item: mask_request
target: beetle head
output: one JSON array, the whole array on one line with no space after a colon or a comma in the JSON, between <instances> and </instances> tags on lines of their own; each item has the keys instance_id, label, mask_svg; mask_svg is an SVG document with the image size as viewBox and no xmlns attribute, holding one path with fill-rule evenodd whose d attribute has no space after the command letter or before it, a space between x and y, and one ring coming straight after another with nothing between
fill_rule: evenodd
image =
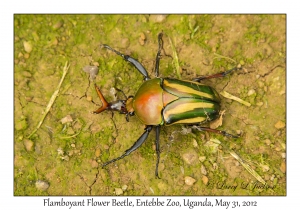
<instances>
[{"instance_id":1,"label":"beetle head","mask_svg":"<svg viewBox=\"0 0 300 210\"><path fill-rule=\"evenodd\" d=\"M98 87L95 85L96 90L99 97L102 103L102 107L93 112L97 114L98 114L106 110L117 111L122 114L128 114L128 112L126 106L126 100L118 100L111 102L107 102L100 90L99 87Z\"/></svg>"}]
</instances>

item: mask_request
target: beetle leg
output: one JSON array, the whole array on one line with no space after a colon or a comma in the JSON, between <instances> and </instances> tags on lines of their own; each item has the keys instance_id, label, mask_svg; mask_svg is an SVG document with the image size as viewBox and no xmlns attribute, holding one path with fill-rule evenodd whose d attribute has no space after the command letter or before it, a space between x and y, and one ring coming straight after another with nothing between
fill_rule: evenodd
<instances>
[{"instance_id":1,"label":"beetle leg","mask_svg":"<svg viewBox=\"0 0 300 210\"><path fill-rule=\"evenodd\" d=\"M243 68L239 67L236 67L234 68L233 68L229 70L215 74L206 76L198 77L199 78L194 78L193 81L195 81L199 82L205 79L217 78L224 77L232 72L236 70L239 70Z\"/></svg>"},{"instance_id":2,"label":"beetle leg","mask_svg":"<svg viewBox=\"0 0 300 210\"><path fill-rule=\"evenodd\" d=\"M103 167L104 167L109 164L124 158L124 157L129 155L131 153L137 149L144 143L147 138L149 134L152 129L152 126L147 126L145 129L145 131L140 137L130 148L126 150L124 154L117 158L116 158L104 163L102 166Z\"/></svg>"},{"instance_id":3,"label":"beetle leg","mask_svg":"<svg viewBox=\"0 0 300 210\"><path fill-rule=\"evenodd\" d=\"M133 58L128 55L125 55L118 51L117 51L109 46L105 44L102 45L102 46L112 51L123 58L124 60L129 62L134 65L139 72L143 75L145 80L149 80L150 78L147 71L146 70L140 62Z\"/></svg>"},{"instance_id":4,"label":"beetle leg","mask_svg":"<svg viewBox=\"0 0 300 210\"><path fill-rule=\"evenodd\" d=\"M158 44L159 42L158 51L156 56L155 69L155 76L158 77L159 75L159 65L161 56L161 52L163 45L163 41L162 39L163 33L159 33L158 38Z\"/></svg>"},{"instance_id":5,"label":"beetle leg","mask_svg":"<svg viewBox=\"0 0 300 210\"><path fill-rule=\"evenodd\" d=\"M223 135L224 136L230 137L233 138L239 138L239 136L237 136L233 135L221 130L214 129L208 128L210 127L206 127L192 126L195 128L199 130L200 131L205 131L212 132Z\"/></svg>"},{"instance_id":6,"label":"beetle leg","mask_svg":"<svg viewBox=\"0 0 300 210\"><path fill-rule=\"evenodd\" d=\"M157 178L161 178L158 176L158 167L160 159L160 147L159 140L160 130L160 126L156 126L156 139L155 144L156 142L156 149L157 159L156 166L155 175Z\"/></svg>"}]
</instances>

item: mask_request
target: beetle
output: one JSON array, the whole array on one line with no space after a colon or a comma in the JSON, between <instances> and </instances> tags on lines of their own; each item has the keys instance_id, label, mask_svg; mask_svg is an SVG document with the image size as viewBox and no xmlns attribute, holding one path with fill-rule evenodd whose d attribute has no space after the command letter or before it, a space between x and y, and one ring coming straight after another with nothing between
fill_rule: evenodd
<instances>
[{"instance_id":1,"label":"beetle","mask_svg":"<svg viewBox=\"0 0 300 210\"><path fill-rule=\"evenodd\" d=\"M134 96L130 96L123 100L118 100L111 102L107 102L102 93L99 87L95 84L96 91L103 105L92 113L98 114L106 110L115 111L126 115L126 120L129 121L129 116L136 115L139 120L146 126L143 133L133 145L120 156L104 163L102 167L124 158L140 147L144 143L152 129L155 129L156 135L156 142L155 140L157 158L156 162L155 175L158 179L158 167L160 159L160 143L159 139L161 126L165 125L167 126L176 124L199 125L217 119L219 116L221 99L217 91L213 88L200 82L205 79L224 77L232 72L241 68L236 67L230 70L207 76L198 77L190 81L171 78L159 78L159 64L163 47L163 33L159 33L158 38L158 50L155 62L155 78L151 79L143 65L137 60L116 50L105 44L101 46L112 51L134 66L144 77L144 81ZM207 131L217 133L228 137L237 138L239 137L221 130L213 129L206 127L198 126L197 129L201 131Z\"/></svg>"}]
</instances>

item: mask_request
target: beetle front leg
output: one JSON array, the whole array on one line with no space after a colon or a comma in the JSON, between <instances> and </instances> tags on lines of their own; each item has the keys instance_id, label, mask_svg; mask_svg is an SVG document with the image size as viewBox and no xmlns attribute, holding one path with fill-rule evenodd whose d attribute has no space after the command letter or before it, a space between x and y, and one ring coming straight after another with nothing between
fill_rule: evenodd
<instances>
[{"instance_id":1,"label":"beetle front leg","mask_svg":"<svg viewBox=\"0 0 300 210\"><path fill-rule=\"evenodd\" d=\"M124 154L117 158L116 158L104 163L102 166L102 168L109 164L117 161L124 158L124 157L129 155L131 153L137 149L144 143L147 138L149 134L152 129L152 126L147 126L145 129L145 131L135 143L130 148L126 150Z\"/></svg>"},{"instance_id":2,"label":"beetle front leg","mask_svg":"<svg viewBox=\"0 0 300 210\"><path fill-rule=\"evenodd\" d=\"M102 45L102 46L112 51L118 55L122 57L123 57L124 60L129 62L134 65L139 72L143 75L145 80L149 80L150 78L147 71L146 70L140 62L133 58L128 55L125 55L118 51L105 44Z\"/></svg>"},{"instance_id":3,"label":"beetle front leg","mask_svg":"<svg viewBox=\"0 0 300 210\"><path fill-rule=\"evenodd\" d=\"M157 126L156 129L156 139L155 144L156 142L156 149L157 159L156 166L155 175L157 178L161 178L158 176L158 167L160 159L160 145L159 140L160 130L160 126Z\"/></svg>"},{"instance_id":4,"label":"beetle front leg","mask_svg":"<svg viewBox=\"0 0 300 210\"><path fill-rule=\"evenodd\" d=\"M217 78L224 77L229 74L236 70L239 70L243 68L239 67L236 67L234 68L233 68L229 70L215 74L206 76L198 77L199 78L194 78L193 81L201 82L202 80L206 79Z\"/></svg>"}]
</instances>

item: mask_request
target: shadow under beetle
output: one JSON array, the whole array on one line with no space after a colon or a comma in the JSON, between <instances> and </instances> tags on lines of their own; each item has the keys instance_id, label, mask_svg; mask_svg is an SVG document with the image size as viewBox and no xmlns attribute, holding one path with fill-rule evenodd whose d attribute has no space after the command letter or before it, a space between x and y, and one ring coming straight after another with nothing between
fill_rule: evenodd
<instances>
[{"instance_id":1,"label":"shadow under beetle","mask_svg":"<svg viewBox=\"0 0 300 210\"><path fill-rule=\"evenodd\" d=\"M163 125L182 124L197 125L217 119L220 111L220 96L214 88L200 83L201 80L214 78L223 77L235 70L241 69L239 68L234 68L230 70L212 75L195 78L193 81L175 79L173 78L159 78L159 64L161 56L161 51L163 47L162 32L158 36L158 51L156 56L155 71L156 78L152 79L149 77L148 73L141 63L128 55L124 55L107 45L101 45L105 48L112 51L133 65L144 77L144 82L140 87L135 96L130 96L123 100L119 100L108 103L95 83L96 91L103 105L93 113L98 114L106 110L117 111L122 114L126 114L126 120L129 121L129 116L136 115L142 123L146 125L144 133L139 138L130 148L125 151L123 155L104 163L102 167L119 160L127 156L138 148L144 143L153 127L156 133L156 142L155 140L157 159L155 172L155 176L158 177L158 166L160 159L160 141L159 143L160 127ZM234 138L238 137L224 131L198 126L197 130L206 131L217 133L226 136Z\"/></svg>"}]
</instances>

